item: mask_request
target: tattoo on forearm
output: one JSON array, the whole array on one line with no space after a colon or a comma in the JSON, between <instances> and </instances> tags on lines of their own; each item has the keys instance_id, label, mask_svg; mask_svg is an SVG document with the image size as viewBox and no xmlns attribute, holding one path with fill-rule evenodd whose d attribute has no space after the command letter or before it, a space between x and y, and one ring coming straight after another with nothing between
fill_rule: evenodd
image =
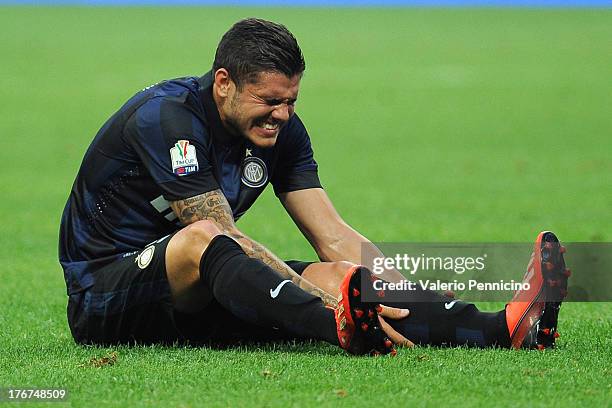
<instances>
[{"instance_id":1,"label":"tattoo on forearm","mask_svg":"<svg viewBox=\"0 0 612 408\"><path fill-rule=\"evenodd\" d=\"M200 220L208 219L216 222L223 232L238 242L249 257L256 258L262 261L287 279L291 279L293 283L309 293L321 298L326 305L334 307L338 304L335 298L312 284L297 274L281 260L260 244L240 233L235 227L231 208L221 190L215 190L183 200L172 202L171 207L177 215L182 224L187 225Z\"/></svg>"},{"instance_id":2,"label":"tattoo on forearm","mask_svg":"<svg viewBox=\"0 0 612 408\"><path fill-rule=\"evenodd\" d=\"M259 259L278 272L284 277L292 280L293 283L307 292L312 294L321 298L326 305L334 307L338 306L336 298L320 289L294 272L291 268L264 247L256 242L243 237L247 242L240 241L245 252L248 256Z\"/></svg>"}]
</instances>

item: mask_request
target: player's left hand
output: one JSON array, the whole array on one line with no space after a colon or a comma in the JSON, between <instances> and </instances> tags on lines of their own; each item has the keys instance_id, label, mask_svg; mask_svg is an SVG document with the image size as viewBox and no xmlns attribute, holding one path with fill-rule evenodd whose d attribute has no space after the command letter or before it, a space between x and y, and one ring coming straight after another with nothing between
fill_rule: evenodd
<instances>
[{"instance_id":1,"label":"player's left hand","mask_svg":"<svg viewBox=\"0 0 612 408\"><path fill-rule=\"evenodd\" d=\"M413 343L401 334L395 330L386 322L384 318L390 319L397 320L405 318L409 315L409 310L397 308L381 305L382 309L379 314L379 320L381 327L386 334L393 343L399 346L406 347L414 347L414 343Z\"/></svg>"}]
</instances>

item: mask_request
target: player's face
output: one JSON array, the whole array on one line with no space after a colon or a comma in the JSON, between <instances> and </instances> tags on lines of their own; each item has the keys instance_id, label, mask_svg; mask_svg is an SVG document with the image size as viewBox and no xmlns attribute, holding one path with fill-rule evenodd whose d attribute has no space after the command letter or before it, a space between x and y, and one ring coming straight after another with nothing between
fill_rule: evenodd
<instances>
[{"instance_id":1,"label":"player's face","mask_svg":"<svg viewBox=\"0 0 612 408\"><path fill-rule=\"evenodd\" d=\"M237 89L234 84L228 88L226 101L220 110L221 118L226 126L232 133L244 136L256 146L265 148L274 146L280 130L288 121L294 113L295 105L298 95L301 76L297 75L290 78L281 73L273 72L260 73L256 83L244 83L241 89Z\"/></svg>"}]
</instances>

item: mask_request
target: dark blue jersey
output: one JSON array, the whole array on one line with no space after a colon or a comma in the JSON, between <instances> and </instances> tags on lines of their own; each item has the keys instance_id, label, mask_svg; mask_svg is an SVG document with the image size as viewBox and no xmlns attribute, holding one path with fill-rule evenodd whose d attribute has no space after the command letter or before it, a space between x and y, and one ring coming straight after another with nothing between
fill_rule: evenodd
<instances>
[{"instance_id":1,"label":"dark blue jersey","mask_svg":"<svg viewBox=\"0 0 612 408\"><path fill-rule=\"evenodd\" d=\"M93 284L92 272L126 255L142 249L146 245L182 228L168 202L187 198L220 188L226 196L236 220L249 209L268 183L272 183L276 194L320 186L309 137L299 117L295 114L280 131L275 146L268 149L257 148L246 139L230 135L222 125L212 94L212 72L200 78L183 78L161 82L136 94L104 124L87 150L63 213L60 230L59 255L69 294L84 290Z\"/></svg>"}]
</instances>

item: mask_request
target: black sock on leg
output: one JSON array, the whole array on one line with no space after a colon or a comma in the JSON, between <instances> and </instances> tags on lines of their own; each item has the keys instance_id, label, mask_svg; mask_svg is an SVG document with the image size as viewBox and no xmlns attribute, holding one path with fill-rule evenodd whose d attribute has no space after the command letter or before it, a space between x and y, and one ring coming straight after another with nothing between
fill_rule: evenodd
<instances>
[{"instance_id":1,"label":"black sock on leg","mask_svg":"<svg viewBox=\"0 0 612 408\"><path fill-rule=\"evenodd\" d=\"M457 346L486 347L509 347L510 341L505 316L505 310L498 312L481 312L475 305L450 298L436 292L419 290L417 297L422 301L416 302L397 302L383 303L389 306L410 309L410 314L408 318L396 321L387 319L391 326L397 331L413 342L420 344ZM409 298L411 294L407 293L405 298Z\"/></svg>"},{"instance_id":2,"label":"black sock on leg","mask_svg":"<svg viewBox=\"0 0 612 408\"><path fill-rule=\"evenodd\" d=\"M248 257L237 243L229 237L223 235L214 237L200 260L200 278L210 288L216 300L234 315L250 323L266 327L283 329L299 337L323 340L338 346L335 318L333 310L325 307L321 299L304 291L292 283L286 281L275 271L261 261Z\"/></svg>"}]
</instances>

